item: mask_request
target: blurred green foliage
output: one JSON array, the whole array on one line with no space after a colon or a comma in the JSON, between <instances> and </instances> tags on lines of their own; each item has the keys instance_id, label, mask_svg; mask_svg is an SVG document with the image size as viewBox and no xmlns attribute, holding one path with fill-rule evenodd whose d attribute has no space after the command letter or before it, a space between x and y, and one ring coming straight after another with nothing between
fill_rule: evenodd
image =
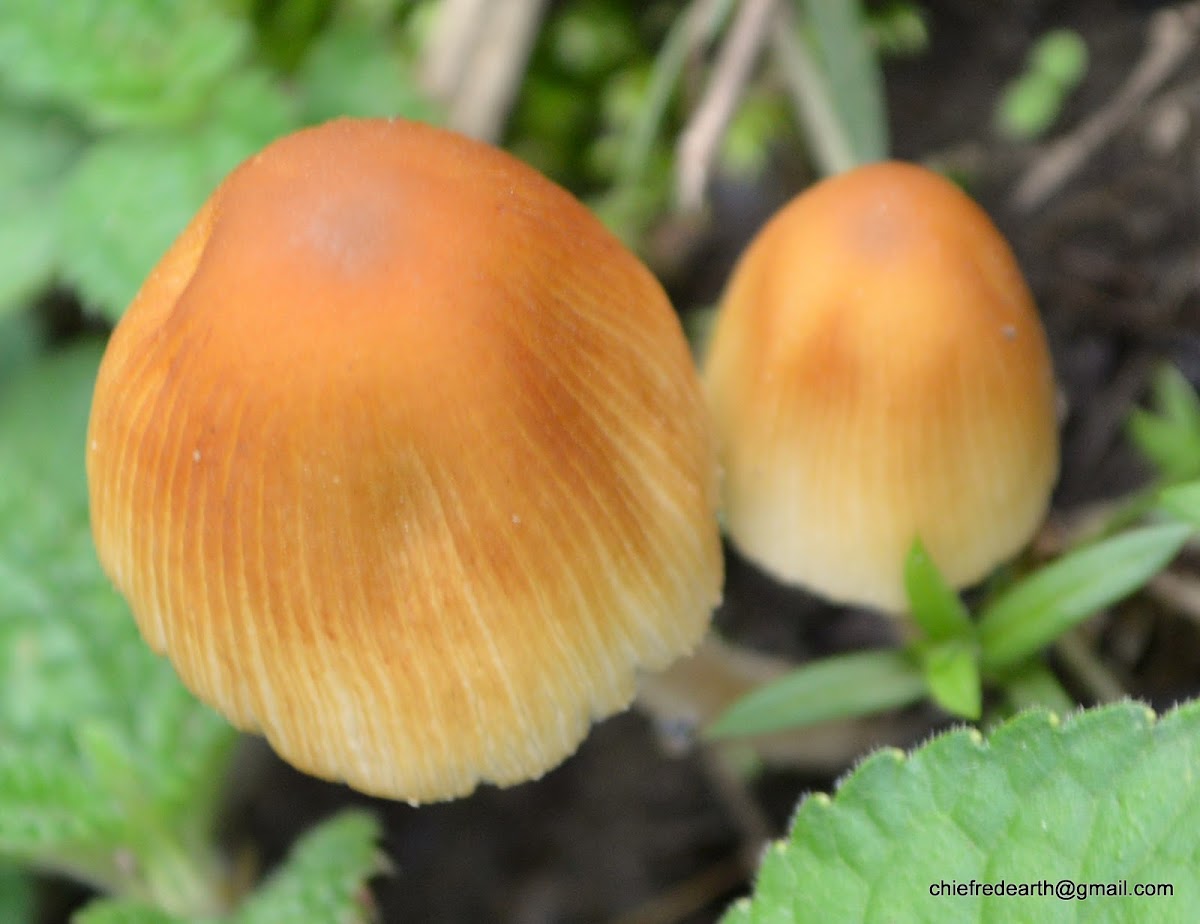
<instances>
[{"instance_id":1,"label":"blurred green foliage","mask_svg":"<svg viewBox=\"0 0 1200 924\"><path fill-rule=\"evenodd\" d=\"M1085 76L1089 57L1087 45L1077 32L1066 29L1056 29L1045 33L1036 40L1028 53L1025 71L1006 86L996 107L995 122L1000 133L1013 140L1028 141L1042 136L1056 123L1068 98Z\"/></svg>"}]
</instances>

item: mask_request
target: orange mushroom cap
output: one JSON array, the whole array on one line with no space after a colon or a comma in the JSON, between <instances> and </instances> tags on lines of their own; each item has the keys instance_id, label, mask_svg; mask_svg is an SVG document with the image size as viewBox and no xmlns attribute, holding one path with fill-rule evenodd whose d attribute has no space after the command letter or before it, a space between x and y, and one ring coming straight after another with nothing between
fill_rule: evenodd
<instances>
[{"instance_id":1,"label":"orange mushroom cap","mask_svg":"<svg viewBox=\"0 0 1200 924\"><path fill-rule=\"evenodd\" d=\"M918 534L941 570L956 587L971 583L1019 549L1043 519L1059 464L1052 365L1037 311L1010 248L985 213L952 183L921 167L893 162L865 166L815 184L780 211L748 246L727 288L709 348L704 375L724 469L724 504L731 540L750 558L784 581L799 583L834 600L898 611L905 609L902 573L905 554Z\"/></svg>"},{"instance_id":2,"label":"orange mushroom cap","mask_svg":"<svg viewBox=\"0 0 1200 924\"><path fill-rule=\"evenodd\" d=\"M87 456L93 530L101 562L129 603L149 645L170 657L186 685L243 729L261 729L282 757L303 770L379 795L419 802L466 794L481 780L510 784L544 773L576 748L591 722L629 704L638 668L661 668L700 639L719 596L722 568L716 522L716 466L703 398L677 318L652 275L569 194L505 153L443 130L398 120L340 120L283 138L232 171L153 271L111 338L96 384Z\"/></svg>"}]
</instances>

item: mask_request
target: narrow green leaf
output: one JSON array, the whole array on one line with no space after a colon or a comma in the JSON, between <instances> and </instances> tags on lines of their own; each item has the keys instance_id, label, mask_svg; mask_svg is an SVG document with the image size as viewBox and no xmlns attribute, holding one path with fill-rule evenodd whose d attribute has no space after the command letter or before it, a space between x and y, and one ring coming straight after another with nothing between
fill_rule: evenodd
<instances>
[{"instance_id":1,"label":"narrow green leaf","mask_svg":"<svg viewBox=\"0 0 1200 924\"><path fill-rule=\"evenodd\" d=\"M919 538L915 539L905 560L904 581L912 618L930 640L937 642L953 639L971 639L975 630L967 609L957 594L945 580Z\"/></svg>"},{"instance_id":2,"label":"narrow green leaf","mask_svg":"<svg viewBox=\"0 0 1200 924\"><path fill-rule=\"evenodd\" d=\"M803 0L802 6L811 29L822 71L826 76L834 110L841 116L857 163L864 163L883 159L888 155L889 145L882 75L874 50L871 46L865 18L860 0Z\"/></svg>"},{"instance_id":3,"label":"narrow green leaf","mask_svg":"<svg viewBox=\"0 0 1200 924\"><path fill-rule=\"evenodd\" d=\"M1182 922L1193 920L1200 883L1196 833L1200 828L1200 789L1194 780L1200 761L1200 704L1191 702L1159 718L1141 704L1125 702L1060 718L1044 711L1027 712L995 728L986 740L975 730L961 729L943 735L907 755L892 749L876 752L843 781L834 797L819 794L805 798L797 809L789 835L765 851L750 904L737 906L725 924L781 924L785 922L967 922L1131 921ZM1145 884L1169 886L1162 894L1141 897L1134 888ZM1013 893L982 895L983 884L1011 886ZM1085 891L1098 885L1110 892Z\"/></svg>"},{"instance_id":4,"label":"narrow green leaf","mask_svg":"<svg viewBox=\"0 0 1200 924\"><path fill-rule=\"evenodd\" d=\"M1167 419L1190 431L1200 433L1200 399L1190 382L1176 366L1166 362L1157 370L1151 387L1156 406Z\"/></svg>"},{"instance_id":5,"label":"narrow green leaf","mask_svg":"<svg viewBox=\"0 0 1200 924\"><path fill-rule=\"evenodd\" d=\"M337 922L347 924L370 921L370 906L364 894L368 880L386 869L383 859L375 844L380 832L377 822L366 813L350 811L334 817L307 833L293 850L282 868L251 896L230 920L232 924L277 924L281 922Z\"/></svg>"},{"instance_id":6,"label":"narrow green leaf","mask_svg":"<svg viewBox=\"0 0 1200 924\"><path fill-rule=\"evenodd\" d=\"M1200 529L1200 479L1164 489L1159 495L1160 506L1170 515L1182 520L1196 529Z\"/></svg>"},{"instance_id":7,"label":"narrow green leaf","mask_svg":"<svg viewBox=\"0 0 1200 924\"><path fill-rule=\"evenodd\" d=\"M1018 582L985 608L978 624L984 671L996 671L1007 668L1034 654L1074 625L1134 592L1175 556L1192 531L1190 525L1166 524L1132 530L1071 553Z\"/></svg>"},{"instance_id":8,"label":"narrow green leaf","mask_svg":"<svg viewBox=\"0 0 1200 924\"><path fill-rule=\"evenodd\" d=\"M1200 397L1183 374L1172 364L1164 364L1157 371L1151 384L1151 401L1154 411L1135 409L1127 421L1127 434L1139 449L1162 473L1168 480L1177 481L1200 476Z\"/></svg>"},{"instance_id":9,"label":"narrow green leaf","mask_svg":"<svg viewBox=\"0 0 1200 924\"><path fill-rule=\"evenodd\" d=\"M870 714L907 705L923 698L927 692L924 677L905 652L887 649L843 654L807 664L754 691L733 705L706 729L705 734L712 738L766 733L836 719Z\"/></svg>"},{"instance_id":10,"label":"narrow green leaf","mask_svg":"<svg viewBox=\"0 0 1200 924\"><path fill-rule=\"evenodd\" d=\"M1137 408L1130 415L1126 424L1126 430L1130 439L1142 454L1171 482L1195 477L1200 470L1200 431L1193 431L1173 420Z\"/></svg>"},{"instance_id":11,"label":"narrow green leaf","mask_svg":"<svg viewBox=\"0 0 1200 924\"><path fill-rule=\"evenodd\" d=\"M943 708L954 715L971 720L979 719L982 709L982 689L978 649L973 643L955 640L931 646L924 653L923 664L926 681L933 699Z\"/></svg>"}]
</instances>

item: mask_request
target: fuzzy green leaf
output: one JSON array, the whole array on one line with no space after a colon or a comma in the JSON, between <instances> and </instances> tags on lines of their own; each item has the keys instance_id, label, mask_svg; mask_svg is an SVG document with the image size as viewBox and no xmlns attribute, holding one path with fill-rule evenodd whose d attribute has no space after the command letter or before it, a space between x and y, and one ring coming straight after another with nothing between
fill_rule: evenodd
<instances>
[{"instance_id":1,"label":"fuzzy green leaf","mask_svg":"<svg viewBox=\"0 0 1200 924\"><path fill-rule=\"evenodd\" d=\"M904 652L893 650L874 650L840 655L807 664L755 690L733 705L706 729L706 734L712 737L760 734L842 718L869 714L910 704L926 695L926 683L921 673Z\"/></svg>"},{"instance_id":2,"label":"fuzzy green leaf","mask_svg":"<svg viewBox=\"0 0 1200 924\"><path fill-rule=\"evenodd\" d=\"M766 850L752 900L736 906L725 921L743 924L822 921L905 922L1153 921L1192 921L1200 885L1200 792L1195 773L1200 763L1200 704L1190 703L1158 719L1143 705L1126 702L1059 718L1042 710L1023 714L993 730L987 739L965 728L941 736L908 755L891 749L874 753L843 782L833 798L820 794L806 798L798 809L789 836ZM1095 884L1122 887L1131 892L1140 883L1170 883L1174 896L1100 895L1056 897L1053 890ZM1048 890L1048 894L990 896L936 894L962 883L968 890L973 882Z\"/></svg>"},{"instance_id":3,"label":"fuzzy green leaf","mask_svg":"<svg viewBox=\"0 0 1200 924\"><path fill-rule=\"evenodd\" d=\"M1136 591L1175 556L1192 531L1190 525L1166 524L1131 530L1069 554L1018 582L983 609L978 626L984 669L989 671L1004 670L1037 652L1079 622Z\"/></svg>"},{"instance_id":4,"label":"fuzzy green leaf","mask_svg":"<svg viewBox=\"0 0 1200 924\"><path fill-rule=\"evenodd\" d=\"M251 35L248 23L227 17L221 5L202 0L121 0L73 0L49 3L38 0L7 0L0 4L0 81L13 94L32 103L76 108L95 128L180 124L199 113L215 87L249 47Z\"/></svg>"},{"instance_id":5,"label":"fuzzy green leaf","mask_svg":"<svg viewBox=\"0 0 1200 924\"><path fill-rule=\"evenodd\" d=\"M286 921L339 922L365 922L371 919L369 900L365 893L367 880L385 870L384 861L376 846L379 829L374 819L365 813L349 811L326 821L306 834L292 851L284 866L250 897L230 920L230 924L275 924Z\"/></svg>"},{"instance_id":6,"label":"fuzzy green leaf","mask_svg":"<svg viewBox=\"0 0 1200 924\"><path fill-rule=\"evenodd\" d=\"M0 854L65 872L108 889L157 876L156 864L171 853L164 845L196 853L202 864L213 804L236 735L227 724L184 692L169 665L146 648L127 609L100 570L91 545L83 464L86 420L99 356L98 344L89 344L30 363L0 391ZM123 854L135 857L136 864L122 863Z\"/></svg>"}]
</instances>

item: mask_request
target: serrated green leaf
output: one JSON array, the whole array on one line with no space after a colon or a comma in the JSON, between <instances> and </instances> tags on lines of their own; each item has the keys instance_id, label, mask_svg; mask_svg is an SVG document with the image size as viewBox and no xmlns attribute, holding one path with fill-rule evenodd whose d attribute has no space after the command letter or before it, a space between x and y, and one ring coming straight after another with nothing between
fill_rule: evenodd
<instances>
[{"instance_id":1,"label":"serrated green leaf","mask_svg":"<svg viewBox=\"0 0 1200 924\"><path fill-rule=\"evenodd\" d=\"M1079 622L1134 592L1175 557L1192 530L1188 525L1168 524L1131 530L1069 554L1016 583L983 609L977 628L984 671L1000 671L1029 657Z\"/></svg>"},{"instance_id":2,"label":"serrated green leaf","mask_svg":"<svg viewBox=\"0 0 1200 924\"><path fill-rule=\"evenodd\" d=\"M932 560L920 539L915 539L905 560L904 579L911 617L930 640L937 642L953 639L964 639L973 637L974 629L969 613L956 592L949 586Z\"/></svg>"},{"instance_id":3,"label":"serrated green leaf","mask_svg":"<svg viewBox=\"0 0 1200 924\"><path fill-rule=\"evenodd\" d=\"M437 121L436 109L418 90L413 65L402 56L397 37L363 20L346 19L335 23L318 36L302 62L296 76L306 122L319 122L339 116L384 116Z\"/></svg>"},{"instance_id":4,"label":"serrated green leaf","mask_svg":"<svg viewBox=\"0 0 1200 924\"><path fill-rule=\"evenodd\" d=\"M924 674L932 698L943 708L955 715L975 721L980 717L982 708L982 686L977 645L969 641L951 640L925 648L923 659Z\"/></svg>"},{"instance_id":5,"label":"serrated green leaf","mask_svg":"<svg viewBox=\"0 0 1200 924\"><path fill-rule=\"evenodd\" d=\"M834 656L807 664L755 690L733 705L704 731L710 737L761 734L835 719L869 714L910 704L926 695L925 679L905 652L893 650L874 650Z\"/></svg>"},{"instance_id":6,"label":"serrated green leaf","mask_svg":"<svg viewBox=\"0 0 1200 924\"><path fill-rule=\"evenodd\" d=\"M869 42L869 35L860 0L803 0L802 5L831 98L832 109L841 118L855 161L861 163L881 160L887 156L889 148L887 121L883 98L883 81L876 55Z\"/></svg>"},{"instance_id":7,"label":"serrated green leaf","mask_svg":"<svg viewBox=\"0 0 1200 924\"><path fill-rule=\"evenodd\" d=\"M0 852L69 874L103 888L122 890L182 906L205 892L215 876L208 836L216 787L222 779L235 734L226 723L183 691L168 664L143 645L130 614L101 572L91 545L83 464L86 422L100 345L86 344L30 364L0 391Z\"/></svg>"},{"instance_id":8,"label":"serrated green leaf","mask_svg":"<svg viewBox=\"0 0 1200 924\"><path fill-rule=\"evenodd\" d=\"M102 851L103 845L116 842L122 835L123 823L114 808L65 755L55 749L10 740L4 742L4 756L0 760L0 855L73 872L87 866L94 855Z\"/></svg>"},{"instance_id":9,"label":"serrated green leaf","mask_svg":"<svg viewBox=\"0 0 1200 924\"><path fill-rule=\"evenodd\" d=\"M230 920L230 924L275 924L286 921L336 922L348 924L368 921L371 916L363 892L369 879L385 870L383 860L376 846L379 830L377 822L366 813L350 811L334 817L308 832L294 848L284 865L263 886L250 896Z\"/></svg>"},{"instance_id":10,"label":"serrated green leaf","mask_svg":"<svg viewBox=\"0 0 1200 924\"><path fill-rule=\"evenodd\" d=\"M986 740L968 729L945 734L906 756L892 749L874 753L842 783L834 799L819 794L805 799L798 808L789 836L766 850L750 906L738 908L726 922L852 921L873 924L953 920L957 922L1102 921L1181 922L1193 919L1200 890L1200 788L1195 781L1200 759L1200 704L1190 703L1157 719L1147 707L1127 702L1075 714L1063 721L1044 711L1028 712L996 728ZM1141 883L1170 883L1174 895L1149 897L1097 895L1063 900L1051 891L1061 882L1133 887ZM944 894L958 882L970 889L972 882L1051 890L1046 894L993 896Z\"/></svg>"},{"instance_id":11,"label":"serrated green leaf","mask_svg":"<svg viewBox=\"0 0 1200 924\"><path fill-rule=\"evenodd\" d=\"M251 33L247 23L227 16L220 5L201 0L122 0L74 0L49 4L40 0L6 0L0 7L0 81L15 95L34 103L74 108L95 127L178 125L200 113L215 87L249 49Z\"/></svg>"}]
</instances>

